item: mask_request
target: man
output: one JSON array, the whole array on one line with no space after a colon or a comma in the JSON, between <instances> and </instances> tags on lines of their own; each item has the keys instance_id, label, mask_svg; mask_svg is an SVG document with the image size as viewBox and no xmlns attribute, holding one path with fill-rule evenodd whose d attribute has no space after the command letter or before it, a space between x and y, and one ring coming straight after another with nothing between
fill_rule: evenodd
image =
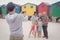
<instances>
[{"instance_id":1,"label":"man","mask_svg":"<svg viewBox=\"0 0 60 40\"><path fill-rule=\"evenodd\" d=\"M48 33L47 29L48 25L48 17L46 13L47 12L43 12L42 17L43 27L42 25L44 36L42 37L48 39Z\"/></svg>"},{"instance_id":2,"label":"man","mask_svg":"<svg viewBox=\"0 0 60 40\"><path fill-rule=\"evenodd\" d=\"M15 13L15 4L11 2L7 4L7 7L8 13L6 17L7 23L9 24L10 30L10 40L23 40L23 30L22 25L23 17L20 12L20 14Z\"/></svg>"}]
</instances>

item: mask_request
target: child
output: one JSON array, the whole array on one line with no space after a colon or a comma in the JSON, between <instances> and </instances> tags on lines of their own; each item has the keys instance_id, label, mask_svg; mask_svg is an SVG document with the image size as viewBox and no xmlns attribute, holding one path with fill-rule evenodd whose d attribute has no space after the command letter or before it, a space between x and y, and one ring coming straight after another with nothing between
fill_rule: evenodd
<instances>
[{"instance_id":1,"label":"child","mask_svg":"<svg viewBox=\"0 0 60 40\"><path fill-rule=\"evenodd\" d=\"M32 24L37 20L38 22L38 19L37 12L34 12L34 14L31 18Z\"/></svg>"},{"instance_id":2,"label":"child","mask_svg":"<svg viewBox=\"0 0 60 40\"><path fill-rule=\"evenodd\" d=\"M24 19L24 21L28 21L28 17L26 13L26 11L24 11L22 12Z\"/></svg>"},{"instance_id":3,"label":"child","mask_svg":"<svg viewBox=\"0 0 60 40\"><path fill-rule=\"evenodd\" d=\"M38 19L38 37L41 37L42 27L42 20L40 16Z\"/></svg>"},{"instance_id":4,"label":"child","mask_svg":"<svg viewBox=\"0 0 60 40\"><path fill-rule=\"evenodd\" d=\"M36 36L36 34L38 30L38 24L37 26L38 22L36 21L35 21L30 31L29 38L31 33L32 33L35 38Z\"/></svg>"}]
</instances>

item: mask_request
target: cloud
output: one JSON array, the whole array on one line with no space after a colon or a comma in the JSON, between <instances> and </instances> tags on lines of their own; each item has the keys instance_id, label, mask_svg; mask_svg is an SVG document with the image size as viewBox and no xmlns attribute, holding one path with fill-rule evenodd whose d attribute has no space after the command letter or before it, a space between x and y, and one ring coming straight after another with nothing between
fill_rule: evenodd
<instances>
[{"instance_id":1,"label":"cloud","mask_svg":"<svg viewBox=\"0 0 60 40\"><path fill-rule=\"evenodd\" d=\"M42 2L46 2L50 4L54 3L58 1L60 1L60 0L0 0L0 5L6 4L10 2L16 3L17 4L22 5L26 3L33 3L38 5L39 4Z\"/></svg>"}]
</instances>

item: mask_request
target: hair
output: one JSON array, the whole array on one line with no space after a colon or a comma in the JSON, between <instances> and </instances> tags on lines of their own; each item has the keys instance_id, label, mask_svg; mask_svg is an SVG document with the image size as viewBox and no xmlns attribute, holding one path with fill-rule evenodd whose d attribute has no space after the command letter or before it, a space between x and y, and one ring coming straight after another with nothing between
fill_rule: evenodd
<instances>
[{"instance_id":1,"label":"hair","mask_svg":"<svg viewBox=\"0 0 60 40\"><path fill-rule=\"evenodd\" d=\"M22 11L22 13L26 13L26 11Z\"/></svg>"},{"instance_id":2,"label":"hair","mask_svg":"<svg viewBox=\"0 0 60 40\"><path fill-rule=\"evenodd\" d=\"M38 12L34 12L34 16L36 13Z\"/></svg>"},{"instance_id":3,"label":"hair","mask_svg":"<svg viewBox=\"0 0 60 40\"><path fill-rule=\"evenodd\" d=\"M24 13L24 12L25 11L21 12Z\"/></svg>"},{"instance_id":4,"label":"hair","mask_svg":"<svg viewBox=\"0 0 60 40\"><path fill-rule=\"evenodd\" d=\"M39 17L38 20L41 19L42 22L42 19L43 18Z\"/></svg>"},{"instance_id":5,"label":"hair","mask_svg":"<svg viewBox=\"0 0 60 40\"><path fill-rule=\"evenodd\" d=\"M11 2L10 1L7 5L7 11L10 12L14 10L15 8L15 4Z\"/></svg>"}]
</instances>

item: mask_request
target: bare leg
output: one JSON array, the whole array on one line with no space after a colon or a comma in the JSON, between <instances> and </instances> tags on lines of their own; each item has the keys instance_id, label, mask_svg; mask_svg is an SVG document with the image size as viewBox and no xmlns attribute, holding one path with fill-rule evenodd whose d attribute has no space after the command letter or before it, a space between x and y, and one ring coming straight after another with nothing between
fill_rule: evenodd
<instances>
[{"instance_id":1,"label":"bare leg","mask_svg":"<svg viewBox=\"0 0 60 40\"><path fill-rule=\"evenodd\" d=\"M38 37L41 37L41 32L38 32Z\"/></svg>"},{"instance_id":2,"label":"bare leg","mask_svg":"<svg viewBox=\"0 0 60 40\"><path fill-rule=\"evenodd\" d=\"M36 32L34 32L34 38L36 38Z\"/></svg>"},{"instance_id":3,"label":"bare leg","mask_svg":"<svg viewBox=\"0 0 60 40\"><path fill-rule=\"evenodd\" d=\"M29 37L29 39L32 32L32 30L30 30Z\"/></svg>"}]
</instances>

